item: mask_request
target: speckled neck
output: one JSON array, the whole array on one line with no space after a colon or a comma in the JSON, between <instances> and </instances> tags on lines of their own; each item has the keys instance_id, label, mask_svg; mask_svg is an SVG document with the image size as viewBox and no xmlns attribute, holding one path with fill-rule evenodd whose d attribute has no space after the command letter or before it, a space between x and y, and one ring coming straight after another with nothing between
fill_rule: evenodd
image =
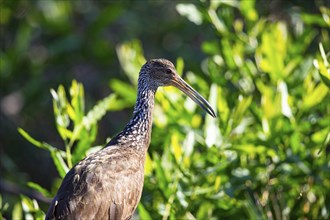
<instances>
[{"instance_id":1,"label":"speckled neck","mask_svg":"<svg viewBox=\"0 0 330 220\"><path fill-rule=\"evenodd\" d=\"M152 124L154 104L154 98L157 88L147 77L140 73L138 84L138 91L137 100L134 109L132 118L126 126L123 131L119 133L116 137L112 139L108 145L115 145L128 146L136 148L140 150L146 151L149 147L151 136Z\"/></svg>"}]
</instances>

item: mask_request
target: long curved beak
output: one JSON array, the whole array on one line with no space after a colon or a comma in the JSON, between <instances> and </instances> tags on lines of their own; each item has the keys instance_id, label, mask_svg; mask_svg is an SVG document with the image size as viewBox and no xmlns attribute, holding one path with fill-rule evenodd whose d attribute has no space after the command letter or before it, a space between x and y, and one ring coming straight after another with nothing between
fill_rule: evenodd
<instances>
[{"instance_id":1,"label":"long curved beak","mask_svg":"<svg viewBox=\"0 0 330 220\"><path fill-rule=\"evenodd\" d=\"M171 80L173 86L174 86L179 89L183 92L188 96L201 107L209 114L213 117L214 117L215 119L216 115L214 111L208 102L196 91L178 75L175 75L174 79Z\"/></svg>"}]
</instances>

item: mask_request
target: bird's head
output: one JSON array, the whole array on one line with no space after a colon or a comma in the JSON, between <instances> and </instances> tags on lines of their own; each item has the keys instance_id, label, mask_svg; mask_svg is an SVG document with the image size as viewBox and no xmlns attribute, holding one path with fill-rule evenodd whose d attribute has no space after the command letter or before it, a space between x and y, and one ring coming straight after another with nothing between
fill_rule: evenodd
<instances>
[{"instance_id":1,"label":"bird's head","mask_svg":"<svg viewBox=\"0 0 330 220\"><path fill-rule=\"evenodd\" d=\"M143 76L150 79L153 84L157 87L162 86L173 86L179 89L187 95L213 117L217 117L214 111L211 107L209 103L196 91L179 76L176 71L175 67L172 62L165 59L151 59L143 66L140 75L145 75Z\"/></svg>"}]
</instances>

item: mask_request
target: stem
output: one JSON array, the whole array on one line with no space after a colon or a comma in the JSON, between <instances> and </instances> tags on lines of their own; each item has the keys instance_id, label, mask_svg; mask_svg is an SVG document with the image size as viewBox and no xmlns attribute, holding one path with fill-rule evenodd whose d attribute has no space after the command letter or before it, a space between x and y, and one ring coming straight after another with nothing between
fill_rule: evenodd
<instances>
[{"instance_id":1,"label":"stem","mask_svg":"<svg viewBox=\"0 0 330 220\"><path fill-rule=\"evenodd\" d=\"M167 203L165 207L165 213L162 219L163 220L167 220L169 218L171 207L173 203L175 198L178 185L178 180L179 182L178 175L177 173L176 173L173 184L171 188L172 188L172 192L173 192L169 198Z\"/></svg>"},{"instance_id":2,"label":"stem","mask_svg":"<svg viewBox=\"0 0 330 220\"><path fill-rule=\"evenodd\" d=\"M66 144L65 142L66 150L66 155L68 167L70 170L72 167L72 161L71 148L69 144L68 146L68 144L65 140Z\"/></svg>"},{"instance_id":3,"label":"stem","mask_svg":"<svg viewBox=\"0 0 330 220\"><path fill-rule=\"evenodd\" d=\"M175 198L175 194L172 194L169 199L167 204L166 205L165 209L165 213L162 219L163 220L167 220L170 214L170 210L172 205Z\"/></svg>"}]
</instances>

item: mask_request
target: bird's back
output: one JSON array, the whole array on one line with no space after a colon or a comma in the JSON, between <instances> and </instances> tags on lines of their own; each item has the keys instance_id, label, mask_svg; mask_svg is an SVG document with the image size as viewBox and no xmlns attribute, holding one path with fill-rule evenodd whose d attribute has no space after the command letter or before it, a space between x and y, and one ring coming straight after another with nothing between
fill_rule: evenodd
<instances>
[{"instance_id":1,"label":"bird's back","mask_svg":"<svg viewBox=\"0 0 330 220\"><path fill-rule=\"evenodd\" d=\"M67 173L57 194L53 200L47 214L46 219L109 219L113 220L122 219L130 219L135 210L140 199L143 186L144 176L143 172L144 166L144 152L140 152L135 150L130 147L114 146L110 146L86 157Z\"/></svg>"}]
</instances>

